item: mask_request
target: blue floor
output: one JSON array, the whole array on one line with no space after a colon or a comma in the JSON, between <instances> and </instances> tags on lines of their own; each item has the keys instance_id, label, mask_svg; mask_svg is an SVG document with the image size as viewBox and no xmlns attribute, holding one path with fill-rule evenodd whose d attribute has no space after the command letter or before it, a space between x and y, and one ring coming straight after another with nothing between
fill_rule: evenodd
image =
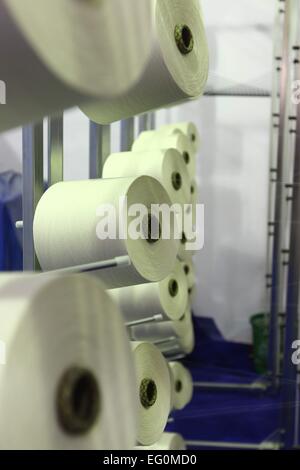
<instances>
[{"instance_id":1,"label":"blue floor","mask_svg":"<svg viewBox=\"0 0 300 470\"><path fill-rule=\"evenodd\" d=\"M245 443L259 443L269 437L279 428L280 418L280 403L279 396L273 396L268 393L248 391L205 390L195 389L193 399L189 406L182 411L172 413L174 420L168 426L168 431L181 433L186 440L198 440ZM201 381L250 383L259 378L254 370L252 359L252 348L248 345L228 342L224 340L211 319L198 317L195 321L197 344L195 351L184 362L192 374L194 381Z\"/></svg>"}]
</instances>

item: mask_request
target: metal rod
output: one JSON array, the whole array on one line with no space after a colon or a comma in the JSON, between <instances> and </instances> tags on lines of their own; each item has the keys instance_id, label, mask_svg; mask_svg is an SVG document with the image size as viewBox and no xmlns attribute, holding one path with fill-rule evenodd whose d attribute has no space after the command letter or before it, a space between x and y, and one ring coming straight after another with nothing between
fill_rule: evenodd
<instances>
[{"instance_id":1,"label":"metal rod","mask_svg":"<svg viewBox=\"0 0 300 470\"><path fill-rule=\"evenodd\" d=\"M290 251L291 253L288 272L288 283L286 313L285 345L284 352L284 361L282 391L283 421L283 429L285 430L284 445L286 449L290 448L299 443L295 442L296 422L300 418L296 414L298 409L295 405L297 397L297 365L292 362L291 354L293 341L298 340L299 329L300 287L300 107L298 104L297 111L297 130L295 142L295 152L294 163L293 184L294 186L293 193L291 223L290 244ZM300 78L300 67L298 64L298 75Z\"/></svg>"},{"instance_id":2,"label":"metal rod","mask_svg":"<svg viewBox=\"0 0 300 470\"><path fill-rule=\"evenodd\" d=\"M15 228L19 230L22 230L23 228L23 220L18 220L20 221L16 221L15 224Z\"/></svg>"},{"instance_id":3,"label":"metal rod","mask_svg":"<svg viewBox=\"0 0 300 470\"><path fill-rule=\"evenodd\" d=\"M284 20L284 38L280 85L280 107L278 147L276 168L275 199L274 236L273 243L273 255L272 282L270 302L271 306L270 319L270 330L268 360L268 365L272 383L274 390L278 385L278 380L280 356L279 351L279 311L281 310L280 301L280 290L284 287L281 285L282 277L281 252L282 244L282 234L281 230L282 218L283 179L284 167L284 156L286 121L287 99L288 89L287 85L288 81L289 59L290 18L289 4L290 3L286 2L286 10Z\"/></svg>"},{"instance_id":4,"label":"metal rod","mask_svg":"<svg viewBox=\"0 0 300 470\"><path fill-rule=\"evenodd\" d=\"M121 151L123 152L130 151L134 140L134 118L128 118L130 119L122 120L121 123Z\"/></svg>"},{"instance_id":5,"label":"metal rod","mask_svg":"<svg viewBox=\"0 0 300 470\"><path fill-rule=\"evenodd\" d=\"M102 169L104 164L110 153L111 145L111 130L109 125L100 125L90 120L89 137L89 175L91 179L101 178L102 174Z\"/></svg>"},{"instance_id":6,"label":"metal rod","mask_svg":"<svg viewBox=\"0 0 300 470\"><path fill-rule=\"evenodd\" d=\"M282 50L283 44L281 40L282 36L282 15L277 9L277 15L275 23L275 37L273 51L272 93L271 108L270 133L269 165L270 173L268 195L268 229L274 226L275 210L275 187L272 176L277 173L275 158L277 159L278 147L278 129L277 124L280 116L279 109L280 102L279 97L279 75L277 70L279 61L281 64L282 56ZM267 236L266 259L266 275L267 279L272 280L273 254L273 237ZM268 282L266 285L266 312L270 312L271 304L271 300L268 291ZM281 39L278 42L277 37ZM273 126L276 122L276 127Z\"/></svg>"},{"instance_id":7,"label":"metal rod","mask_svg":"<svg viewBox=\"0 0 300 470\"><path fill-rule=\"evenodd\" d=\"M50 186L63 180L63 156L64 158L63 149L63 113L54 117L49 117L48 120L48 185Z\"/></svg>"},{"instance_id":8,"label":"metal rod","mask_svg":"<svg viewBox=\"0 0 300 470\"><path fill-rule=\"evenodd\" d=\"M242 91L238 92L232 91L217 91L210 90L212 91L208 91L204 92L204 96L211 97L228 97L247 98L251 97L258 98L269 98L271 97L271 93L267 91L257 92L252 92Z\"/></svg>"},{"instance_id":9,"label":"metal rod","mask_svg":"<svg viewBox=\"0 0 300 470\"><path fill-rule=\"evenodd\" d=\"M186 445L190 447L204 447L219 448L247 450L280 450L280 444L273 442L265 442L257 444L248 443L226 442L211 441L193 440L187 440Z\"/></svg>"},{"instance_id":10,"label":"metal rod","mask_svg":"<svg viewBox=\"0 0 300 470\"><path fill-rule=\"evenodd\" d=\"M60 273L64 274L73 273L79 273L79 272L83 273L92 272L98 270L106 269L111 268L117 268L131 265L131 261L129 256L121 256L99 262L91 263L80 265L65 268L49 271L44 272L44 274L54 273L56 274Z\"/></svg>"},{"instance_id":11,"label":"metal rod","mask_svg":"<svg viewBox=\"0 0 300 470\"><path fill-rule=\"evenodd\" d=\"M125 326L130 328L133 327L141 325L150 323L159 322L163 319L162 315L154 315L154 316L141 319L125 323Z\"/></svg>"},{"instance_id":12,"label":"metal rod","mask_svg":"<svg viewBox=\"0 0 300 470\"><path fill-rule=\"evenodd\" d=\"M43 173L43 122L23 127L22 138L23 144L23 270L28 271L38 270L39 266L35 254L33 236L33 222L35 210L38 202L42 195L44 190Z\"/></svg>"},{"instance_id":13,"label":"metal rod","mask_svg":"<svg viewBox=\"0 0 300 470\"><path fill-rule=\"evenodd\" d=\"M178 354L173 353L175 354L173 355L174 354L167 355L167 352L162 352L167 358L168 361L178 361L183 359L187 356L186 355L182 353Z\"/></svg>"},{"instance_id":14,"label":"metal rod","mask_svg":"<svg viewBox=\"0 0 300 470\"><path fill-rule=\"evenodd\" d=\"M153 344L157 346L163 345L167 345L168 343L172 343L172 342L177 340L177 338L173 336L170 337L158 340L153 341ZM176 348L176 345L174 345L174 348ZM178 347L179 349L179 346Z\"/></svg>"},{"instance_id":15,"label":"metal rod","mask_svg":"<svg viewBox=\"0 0 300 470\"><path fill-rule=\"evenodd\" d=\"M227 383L221 382L223 383L213 382L204 382L200 381L202 382L194 382L194 387L196 388L209 389L214 389L219 390L217 389L226 390L224 389L233 390L266 391L268 388L268 384L260 381L256 381L249 384L241 383Z\"/></svg>"}]
</instances>

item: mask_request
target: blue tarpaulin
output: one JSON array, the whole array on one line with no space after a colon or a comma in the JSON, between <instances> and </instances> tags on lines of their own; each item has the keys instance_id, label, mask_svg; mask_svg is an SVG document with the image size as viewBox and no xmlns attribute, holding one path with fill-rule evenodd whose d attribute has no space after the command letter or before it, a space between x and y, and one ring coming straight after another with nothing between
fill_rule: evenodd
<instances>
[{"instance_id":1,"label":"blue tarpaulin","mask_svg":"<svg viewBox=\"0 0 300 470\"><path fill-rule=\"evenodd\" d=\"M258 444L272 436L280 428L280 417L281 403L279 394L274 395L267 392L239 391L222 389L212 390L199 389L195 388L193 400L184 410L172 413L174 420L168 424L168 431L181 433L186 440L193 441L228 442ZM225 340L217 329L212 319L206 318L195 318L196 347L192 355L184 361L187 368L191 371L194 381L208 382L245 383L251 383L259 378L255 372L252 357L252 346L244 344L229 342Z\"/></svg>"},{"instance_id":2,"label":"blue tarpaulin","mask_svg":"<svg viewBox=\"0 0 300 470\"><path fill-rule=\"evenodd\" d=\"M22 176L19 174L11 172L6 172L1 174L0 175L0 271L13 271L22 270L22 231L17 230L14 223L18 220L22 220Z\"/></svg>"}]
</instances>

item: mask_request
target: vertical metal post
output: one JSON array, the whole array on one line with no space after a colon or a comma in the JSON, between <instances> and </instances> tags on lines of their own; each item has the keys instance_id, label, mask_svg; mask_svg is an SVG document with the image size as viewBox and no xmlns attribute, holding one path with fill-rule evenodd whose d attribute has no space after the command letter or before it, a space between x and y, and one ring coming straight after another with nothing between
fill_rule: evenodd
<instances>
[{"instance_id":1,"label":"vertical metal post","mask_svg":"<svg viewBox=\"0 0 300 470\"><path fill-rule=\"evenodd\" d=\"M272 278L271 295L270 332L268 360L273 389L278 386L278 380L280 356L279 351L279 327L280 299L280 291L283 287L281 282L282 278L281 252L282 248L282 235L281 231L282 215L282 209L284 161L285 133L286 131L286 116L288 93L287 85L288 81L289 61L290 22L290 11L291 7L290 0L286 0L285 5L284 32L284 39L280 86L280 106L279 129L277 164L274 170L275 188L275 218L273 222L273 231L274 235L273 244L273 257Z\"/></svg>"},{"instance_id":2,"label":"vertical metal post","mask_svg":"<svg viewBox=\"0 0 300 470\"><path fill-rule=\"evenodd\" d=\"M149 130L154 130L156 126L156 117L155 112L151 112L150 114L149 112Z\"/></svg>"},{"instance_id":3,"label":"vertical metal post","mask_svg":"<svg viewBox=\"0 0 300 470\"><path fill-rule=\"evenodd\" d=\"M297 119L293 178L291 203L292 205L291 216L290 255L288 274L287 302L286 309L286 324L282 391L283 409L283 414L284 444L286 449L290 449L297 444L296 437L297 421L299 420L298 409L296 405L297 395L297 365L292 363L292 345L294 341L298 340L299 328L300 290L300 105L297 105ZM299 80L300 78L300 65L299 61L297 66Z\"/></svg>"},{"instance_id":4,"label":"vertical metal post","mask_svg":"<svg viewBox=\"0 0 300 470\"><path fill-rule=\"evenodd\" d=\"M149 124L149 114L142 114L138 119L138 132L139 134L143 132L144 131L148 130Z\"/></svg>"},{"instance_id":5,"label":"vertical metal post","mask_svg":"<svg viewBox=\"0 0 300 470\"><path fill-rule=\"evenodd\" d=\"M26 271L33 271L39 269L38 263L35 254L33 238L33 220L36 206L44 191L43 172L43 122L36 124L23 127L23 217L23 269Z\"/></svg>"},{"instance_id":6,"label":"vertical metal post","mask_svg":"<svg viewBox=\"0 0 300 470\"><path fill-rule=\"evenodd\" d=\"M48 120L48 185L50 186L54 184L63 180L63 113L54 117L49 117Z\"/></svg>"},{"instance_id":7,"label":"vertical metal post","mask_svg":"<svg viewBox=\"0 0 300 470\"><path fill-rule=\"evenodd\" d=\"M134 118L128 118L130 119L122 120L121 123L121 151L123 152L130 151L134 140Z\"/></svg>"},{"instance_id":8,"label":"vertical metal post","mask_svg":"<svg viewBox=\"0 0 300 470\"><path fill-rule=\"evenodd\" d=\"M282 37L283 24L282 19L282 11L278 10L275 23L273 57L273 69L271 113L270 134L269 176L268 207L267 240L266 259L266 289L267 293L266 302L266 312L269 312L271 305L269 293L272 286L273 247L273 232L275 212L275 190L276 164L278 148L278 134L280 110L280 91L279 82L282 59L283 38Z\"/></svg>"},{"instance_id":9,"label":"vertical metal post","mask_svg":"<svg viewBox=\"0 0 300 470\"><path fill-rule=\"evenodd\" d=\"M110 125L99 125L90 120L89 149L89 178L94 179L101 178L102 174L102 169L105 162L110 153L111 146L110 144L111 134Z\"/></svg>"},{"instance_id":10,"label":"vertical metal post","mask_svg":"<svg viewBox=\"0 0 300 470\"><path fill-rule=\"evenodd\" d=\"M147 113L139 117L139 125L138 132L140 133L144 131L151 130L155 129L155 113L153 112L149 113Z\"/></svg>"}]
</instances>

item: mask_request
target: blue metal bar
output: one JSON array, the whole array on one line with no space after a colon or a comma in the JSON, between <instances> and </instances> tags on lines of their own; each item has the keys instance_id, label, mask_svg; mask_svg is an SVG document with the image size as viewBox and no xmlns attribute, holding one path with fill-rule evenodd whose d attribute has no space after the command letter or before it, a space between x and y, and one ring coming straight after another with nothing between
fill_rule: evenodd
<instances>
[{"instance_id":1,"label":"blue metal bar","mask_svg":"<svg viewBox=\"0 0 300 470\"><path fill-rule=\"evenodd\" d=\"M194 382L194 387L197 388L207 390L237 390L241 391L241 390L257 392L257 391L262 392L267 391L269 384L262 380L257 380L251 383L241 383L209 382Z\"/></svg>"}]
</instances>

